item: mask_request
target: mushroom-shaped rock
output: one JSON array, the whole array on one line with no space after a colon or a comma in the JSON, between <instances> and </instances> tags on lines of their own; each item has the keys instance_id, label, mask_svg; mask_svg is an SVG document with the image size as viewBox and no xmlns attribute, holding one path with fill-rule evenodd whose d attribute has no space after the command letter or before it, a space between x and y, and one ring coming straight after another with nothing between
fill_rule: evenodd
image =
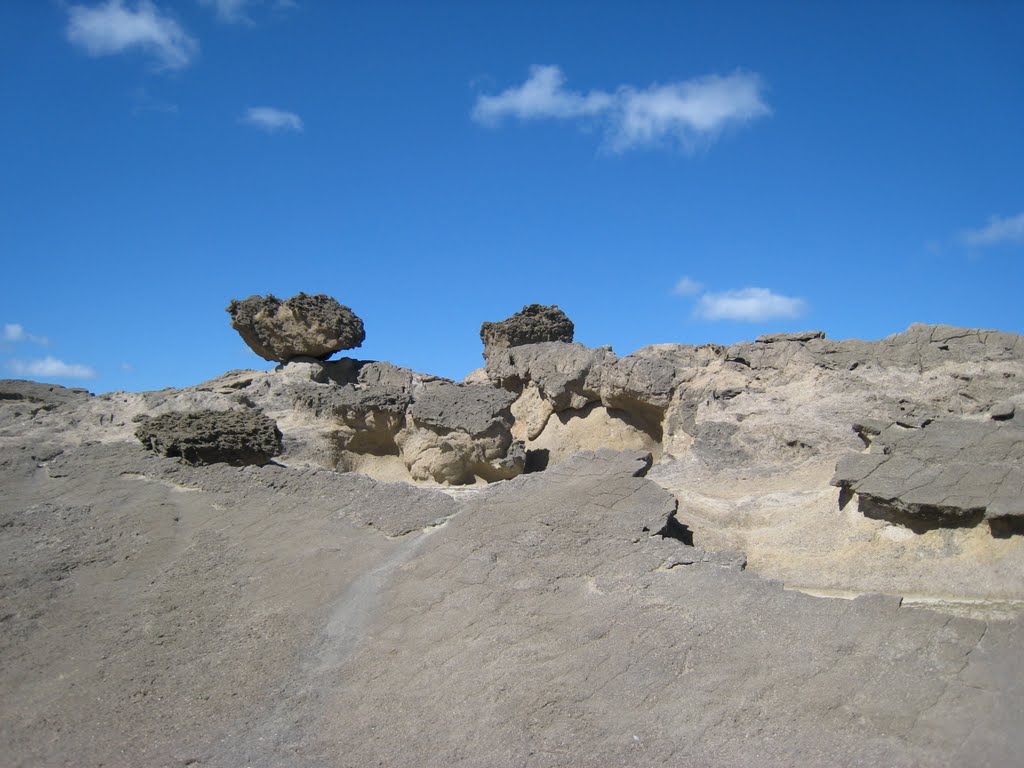
<instances>
[{"instance_id":1,"label":"mushroom-shaped rock","mask_svg":"<svg viewBox=\"0 0 1024 768\"><path fill-rule=\"evenodd\" d=\"M558 306L548 306L533 304L523 307L522 311L499 322L484 322L481 327L480 337L484 344L484 357L487 358L492 350L550 341L573 342L574 324Z\"/></svg>"},{"instance_id":2,"label":"mushroom-shaped rock","mask_svg":"<svg viewBox=\"0 0 1024 768\"><path fill-rule=\"evenodd\" d=\"M144 418L134 434L148 448L169 457L179 457L188 464L200 465L222 462L237 466L265 464L272 457L282 453L282 434L274 421L261 412L253 410L235 410L223 411L202 410L190 412L172 412L152 418Z\"/></svg>"},{"instance_id":3,"label":"mushroom-shaped rock","mask_svg":"<svg viewBox=\"0 0 1024 768\"><path fill-rule=\"evenodd\" d=\"M284 301L270 294L264 297L255 295L243 300L233 300L227 308L232 320L232 326L254 352L269 361L286 362L299 356L325 360L337 351L359 347L365 339L364 323L353 311L325 294L311 295L300 293Z\"/></svg>"}]
</instances>

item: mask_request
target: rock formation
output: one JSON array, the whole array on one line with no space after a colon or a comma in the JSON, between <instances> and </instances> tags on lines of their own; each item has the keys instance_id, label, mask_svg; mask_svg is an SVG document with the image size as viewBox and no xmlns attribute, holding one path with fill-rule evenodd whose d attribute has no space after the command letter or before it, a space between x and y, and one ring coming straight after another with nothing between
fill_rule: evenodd
<instances>
[{"instance_id":1,"label":"rock formation","mask_svg":"<svg viewBox=\"0 0 1024 768\"><path fill-rule=\"evenodd\" d=\"M278 355L290 363L268 371L235 371L187 389L98 395L28 382L0 381L0 653L0 733L11 764L345 765L648 765L1014 765L1024 747L1018 716L1024 706L1024 476L1024 338L1010 333L918 325L879 341L831 340L818 331L767 335L731 346L659 344L622 356L522 327L485 335L486 366L461 384L382 362Z\"/></svg>"},{"instance_id":2,"label":"rock formation","mask_svg":"<svg viewBox=\"0 0 1024 768\"><path fill-rule=\"evenodd\" d=\"M492 350L550 341L573 342L574 326L572 322L559 307L533 304L524 306L521 311L499 322L484 322L481 327L480 335L485 347L484 356L486 359Z\"/></svg>"},{"instance_id":3,"label":"rock formation","mask_svg":"<svg viewBox=\"0 0 1024 768\"><path fill-rule=\"evenodd\" d=\"M188 464L211 464L221 462L237 466L250 465L262 465L282 452L282 435L275 422L259 411L247 410L234 410L224 411L200 410L186 413L168 413L154 418L142 417L134 435L148 448L169 457L179 457Z\"/></svg>"},{"instance_id":4,"label":"rock formation","mask_svg":"<svg viewBox=\"0 0 1024 768\"><path fill-rule=\"evenodd\" d=\"M310 295L300 293L283 301L270 294L264 297L255 295L243 300L232 300L227 309L231 317L232 326L255 353L269 361L286 362L299 356L325 360L339 350L359 347L366 338L362 320L347 307L325 294Z\"/></svg>"}]
</instances>

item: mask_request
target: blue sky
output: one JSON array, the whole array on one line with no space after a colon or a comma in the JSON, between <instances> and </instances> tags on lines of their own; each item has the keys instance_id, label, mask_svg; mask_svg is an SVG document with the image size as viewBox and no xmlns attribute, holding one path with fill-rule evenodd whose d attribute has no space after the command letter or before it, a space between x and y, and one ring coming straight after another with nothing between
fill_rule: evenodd
<instances>
[{"instance_id":1,"label":"blue sky","mask_svg":"<svg viewBox=\"0 0 1024 768\"><path fill-rule=\"evenodd\" d=\"M26 377L101 391L189 385L234 368L265 367L230 327L226 304L254 293L329 293L365 319L368 341L349 354L459 379L481 363L480 322L505 318L528 303L559 304L576 323L576 340L626 353L650 343L728 343L771 331L821 328L834 338L880 338L920 321L1024 332L1024 2L715 3L363 3L263 0L12 0L0 4L0 255L0 377Z\"/></svg>"}]
</instances>

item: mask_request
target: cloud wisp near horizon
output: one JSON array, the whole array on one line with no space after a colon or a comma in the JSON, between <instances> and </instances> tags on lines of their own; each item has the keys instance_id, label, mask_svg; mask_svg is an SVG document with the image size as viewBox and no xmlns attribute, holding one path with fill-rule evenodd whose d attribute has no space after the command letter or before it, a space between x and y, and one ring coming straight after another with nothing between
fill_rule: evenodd
<instances>
[{"instance_id":1,"label":"cloud wisp near horizon","mask_svg":"<svg viewBox=\"0 0 1024 768\"><path fill-rule=\"evenodd\" d=\"M81 364L67 363L53 356L47 356L40 359L24 361L16 358L8 361L7 366L15 375L58 379L90 380L98 377L98 372L90 366Z\"/></svg>"},{"instance_id":2,"label":"cloud wisp near horizon","mask_svg":"<svg viewBox=\"0 0 1024 768\"><path fill-rule=\"evenodd\" d=\"M3 367L18 376L88 380L97 378L98 372L92 366L65 362L52 355L47 355L41 358L25 359L17 357L6 359ZM21 323L5 323L0 334L0 351L11 352L17 345L28 344L40 346L50 346L49 337L29 332Z\"/></svg>"},{"instance_id":3,"label":"cloud wisp near horizon","mask_svg":"<svg viewBox=\"0 0 1024 768\"><path fill-rule=\"evenodd\" d=\"M604 147L613 152L622 152L630 149L674 144L689 152L712 141L724 130L772 114L762 97L764 86L759 75L738 70L728 75L710 75L664 84L652 84L644 89L622 84L612 92L593 90L585 93L566 89L566 78L559 66L531 66L529 77L522 85L511 87L496 95L480 95L470 115L478 123L495 126L508 117L524 121L544 119L601 121L604 128Z\"/></svg>"}]
</instances>

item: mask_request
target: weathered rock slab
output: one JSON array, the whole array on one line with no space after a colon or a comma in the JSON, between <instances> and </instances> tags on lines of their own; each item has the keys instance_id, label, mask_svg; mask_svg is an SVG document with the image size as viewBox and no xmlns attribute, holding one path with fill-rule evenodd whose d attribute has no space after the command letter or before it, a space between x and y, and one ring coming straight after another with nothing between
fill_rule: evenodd
<instances>
[{"instance_id":1,"label":"weathered rock slab","mask_svg":"<svg viewBox=\"0 0 1024 768\"><path fill-rule=\"evenodd\" d=\"M274 421L259 411L251 410L207 411L169 413L151 418L143 418L135 433L137 438L148 448L169 457L179 457L188 464L210 464L222 462L233 465L261 465L282 452L282 434Z\"/></svg>"},{"instance_id":2,"label":"weathered rock slab","mask_svg":"<svg viewBox=\"0 0 1024 768\"><path fill-rule=\"evenodd\" d=\"M1010 423L943 419L926 423L919 428L908 428L894 422L871 436L877 425L859 425L870 445L869 453L849 455L840 460L831 482L842 489L845 495L858 494L863 509L870 514L889 516L912 527L947 525L972 525L992 517L1006 518L1024 514L1017 502L1024 494L1024 429Z\"/></svg>"}]
</instances>

